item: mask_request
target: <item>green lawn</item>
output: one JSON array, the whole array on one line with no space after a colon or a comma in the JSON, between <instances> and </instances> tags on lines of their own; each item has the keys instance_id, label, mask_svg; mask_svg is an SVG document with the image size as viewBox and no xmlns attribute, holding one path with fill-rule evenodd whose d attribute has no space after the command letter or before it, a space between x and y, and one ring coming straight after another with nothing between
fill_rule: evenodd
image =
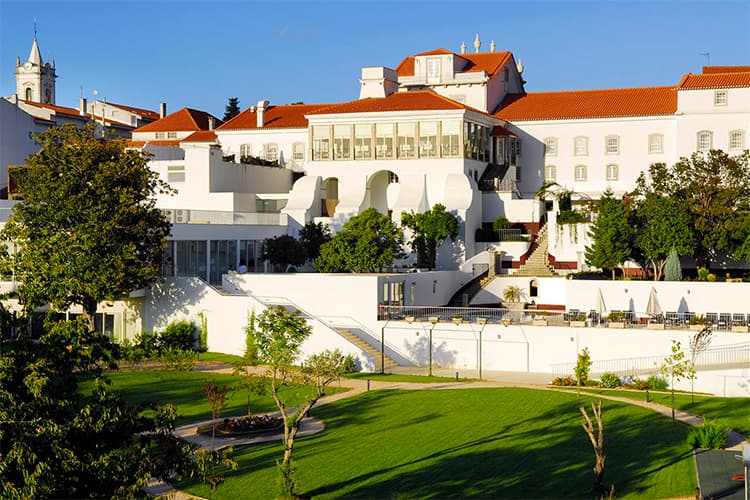
<instances>
[{"instance_id":1,"label":"green lawn","mask_svg":"<svg viewBox=\"0 0 750 500\"><path fill-rule=\"evenodd\" d=\"M232 364L233 365L242 362L243 358L240 356L228 354L220 353L208 352L203 353L198 353L198 361L201 363Z\"/></svg>"},{"instance_id":2,"label":"green lawn","mask_svg":"<svg viewBox=\"0 0 750 500\"><path fill-rule=\"evenodd\" d=\"M690 393L678 392L675 395L675 407L687 412L705 417L722 425L728 426L746 437L750 436L750 398L728 398L716 397L697 393L694 398L695 404L693 405ZM603 394L641 400L645 400L646 396L645 391L598 389L592 388L581 388L582 392L586 392L594 394ZM667 391L649 391L649 400L671 408L671 393Z\"/></svg>"},{"instance_id":3,"label":"green lawn","mask_svg":"<svg viewBox=\"0 0 750 500\"><path fill-rule=\"evenodd\" d=\"M120 391L129 403L135 405L148 401L163 403L170 402L176 404L178 416L176 425L211 419L211 412L203 390L203 381L214 380L221 388L225 383L228 388L226 408L221 415L246 415L248 392L237 384L242 381L242 377L228 374L219 374L195 371L184 372L174 371L142 370L144 371L120 371L109 374L114 389ZM277 409L271 397L251 395L251 407L253 413L271 412ZM290 388L292 405L303 401L303 388ZM85 393L90 392L94 384L86 380L81 386L81 391ZM326 392L330 394L343 390L337 387L330 387Z\"/></svg>"},{"instance_id":4,"label":"green lawn","mask_svg":"<svg viewBox=\"0 0 750 500\"><path fill-rule=\"evenodd\" d=\"M300 493L307 498L460 498L472 496L486 498L589 498L593 463L593 449L580 425L579 405L591 399L558 392L512 388L426 391L373 391L314 409L313 414L326 422L325 432L299 440L295 448ZM606 469L605 482L615 484L618 498L664 498L694 495L695 472L692 454L685 441L687 427L648 410L622 403L604 401ZM234 455L241 466L237 472L226 471L227 480L211 498L273 498L276 494L276 461L282 457L281 442L236 448ZM185 483L178 487L207 498L210 492L201 484Z\"/></svg>"}]
</instances>

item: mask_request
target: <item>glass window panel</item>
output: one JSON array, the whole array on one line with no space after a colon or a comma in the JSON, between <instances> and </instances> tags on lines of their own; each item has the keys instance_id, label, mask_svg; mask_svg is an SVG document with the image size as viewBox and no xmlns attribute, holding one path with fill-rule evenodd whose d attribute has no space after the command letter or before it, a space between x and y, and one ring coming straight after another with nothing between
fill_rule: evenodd
<instances>
[{"instance_id":1,"label":"glass window panel","mask_svg":"<svg viewBox=\"0 0 750 500\"><path fill-rule=\"evenodd\" d=\"M588 155L588 139L585 137L576 137L574 140L574 155Z\"/></svg>"},{"instance_id":2,"label":"glass window panel","mask_svg":"<svg viewBox=\"0 0 750 500\"><path fill-rule=\"evenodd\" d=\"M203 240L180 240L175 242L176 256L176 276L185 277L192 277L196 276L206 280L206 264L207 242Z\"/></svg>"},{"instance_id":3,"label":"glass window panel","mask_svg":"<svg viewBox=\"0 0 750 500\"><path fill-rule=\"evenodd\" d=\"M416 158L416 123L399 123L397 128L398 158Z\"/></svg>"},{"instance_id":4,"label":"glass window panel","mask_svg":"<svg viewBox=\"0 0 750 500\"><path fill-rule=\"evenodd\" d=\"M649 146L648 150L650 154L663 153L663 134L650 134L649 137Z\"/></svg>"},{"instance_id":5,"label":"glass window panel","mask_svg":"<svg viewBox=\"0 0 750 500\"><path fill-rule=\"evenodd\" d=\"M210 258L210 284L221 284L222 274L226 273L230 270L236 270L236 240L212 240L210 245L211 249Z\"/></svg>"},{"instance_id":6,"label":"glass window panel","mask_svg":"<svg viewBox=\"0 0 750 500\"><path fill-rule=\"evenodd\" d=\"M313 160L330 160L330 126L326 125L324 126L313 126Z\"/></svg>"},{"instance_id":7,"label":"glass window panel","mask_svg":"<svg viewBox=\"0 0 750 500\"><path fill-rule=\"evenodd\" d=\"M420 136L419 143L419 154L420 158L432 158L437 157L438 153L437 142L437 134L438 126L437 122L420 122L419 127L419 132Z\"/></svg>"},{"instance_id":8,"label":"glass window panel","mask_svg":"<svg viewBox=\"0 0 750 500\"><path fill-rule=\"evenodd\" d=\"M457 120L453 120L449 121L441 121L441 130L442 134L441 139L441 147L442 157L454 158L460 156L460 130L461 122Z\"/></svg>"},{"instance_id":9,"label":"glass window panel","mask_svg":"<svg viewBox=\"0 0 750 500\"><path fill-rule=\"evenodd\" d=\"M333 130L334 134L334 159L339 160L351 160L351 145L352 125L335 125Z\"/></svg>"},{"instance_id":10,"label":"glass window panel","mask_svg":"<svg viewBox=\"0 0 750 500\"><path fill-rule=\"evenodd\" d=\"M394 154L394 124L390 123L388 124L376 124L376 159L392 159Z\"/></svg>"},{"instance_id":11,"label":"glass window panel","mask_svg":"<svg viewBox=\"0 0 750 500\"><path fill-rule=\"evenodd\" d=\"M372 125L366 124L357 124L355 127L355 142L354 149L355 159L372 159Z\"/></svg>"},{"instance_id":12,"label":"glass window panel","mask_svg":"<svg viewBox=\"0 0 750 500\"><path fill-rule=\"evenodd\" d=\"M298 142L293 144L293 159L296 161L300 161L304 160L304 153L305 147L304 143Z\"/></svg>"}]
</instances>

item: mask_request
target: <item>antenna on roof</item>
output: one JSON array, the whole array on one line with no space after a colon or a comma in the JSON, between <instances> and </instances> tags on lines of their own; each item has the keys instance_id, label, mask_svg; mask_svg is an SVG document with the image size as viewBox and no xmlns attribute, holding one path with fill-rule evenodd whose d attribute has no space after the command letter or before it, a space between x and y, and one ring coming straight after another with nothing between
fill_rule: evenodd
<instances>
[{"instance_id":1,"label":"antenna on roof","mask_svg":"<svg viewBox=\"0 0 750 500\"><path fill-rule=\"evenodd\" d=\"M699 53L699 55L705 56L707 59L706 65L709 66L710 66L710 53L708 50L707 52Z\"/></svg>"}]
</instances>

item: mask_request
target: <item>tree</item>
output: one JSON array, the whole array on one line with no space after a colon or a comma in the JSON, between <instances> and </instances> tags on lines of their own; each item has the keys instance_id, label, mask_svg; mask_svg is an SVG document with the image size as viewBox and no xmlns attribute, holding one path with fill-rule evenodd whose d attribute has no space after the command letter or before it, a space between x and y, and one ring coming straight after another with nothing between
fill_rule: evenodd
<instances>
[{"instance_id":1,"label":"tree","mask_svg":"<svg viewBox=\"0 0 750 500\"><path fill-rule=\"evenodd\" d=\"M669 253L673 250L682 255L691 255L694 249L692 229L685 213L680 211L674 199L658 195L650 192L640 206L636 209L637 231L635 240L643 255L651 263L654 273L654 280L659 281Z\"/></svg>"},{"instance_id":2,"label":"tree","mask_svg":"<svg viewBox=\"0 0 750 500\"><path fill-rule=\"evenodd\" d=\"M664 269L665 275L665 281L682 281L682 271L680 262L679 257L675 248L672 248L667 259Z\"/></svg>"},{"instance_id":3,"label":"tree","mask_svg":"<svg viewBox=\"0 0 750 500\"><path fill-rule=\"evenodd\" d=\"M648 175L641 174L637 182L636 192L644 196L650 192L673 198L679 208L691 222L694 229L695 253L696 262L699 266L708 267L708 261L718 251L732 252L741 246L748 234L747 220L750 209L750 153L746 151L739 155L731 156L720 150L712 150L706 153L696 152L689 158L683 158L670 168L663 163L651 165Z\"/></svg>"},{"instance_id":4,"label":"tree","mask_svg":"<svg viewBox=\"0 0 750 500\"><path fill-rule=\"evenodd\" d=\"M2 236L18 244L15 254L5 257L22 282L18 291L28 309L49 303L62 310L73 304L81 305L89 326L93 330L97 303L103 300L115 300L137 289L150 286L159 278L170 223L155 205L154 195L172 192L147 165L147 159L138 152L125 149L124 139L99 138L93 124L78 130L73 124L47 130L36 137L41 146L40 151L30 157L19 173L19 192L24 200L15 206L9 221L2 231Z\"/></svg>"},{"instance_id":5,"label":"tree","mask_svg":"<svg viewBox=\"0 0 750 500\"><path fill-rule=\"evenodd\" d=\"M360 214L349 219L340 232L329 242L322 245L320 251L320 255L315 264L316 270L323 272L378 272L392 265L394 258L399 258L403 255L401 248L403 240L403 233L390 219L373 208L369 208Z\"/></svg>"},{"instance_id":6,"label":"tree","mask_svg":"<svg viewBox=\"0 0 750 500\"><path fill-rule=\"evenodd\" d=\"M602 196L597 219L592 225L590 235L593 241L591 246L586 248L585 254L586 262L592 266L604 269L611 269L613 280L615 276L615 268L630 257L632 249L633 232L628 222L624 206L622 201L614 198L611 191L607 190Z\"/></svg>"},{"instance_id":7,"label":"tree","mask_svg":"<svg viewBox=\"0 0 750 500\"><path fill-rule=\"evenodd\" d=\"M586 347L577 356L577 362L574 369L577 382L577 392L580 396L580 387L585 386L588 379L589 374L592 362L588 348Z\"/></svg>"},{"instance_id":8,"label":"tree","mask_svg":"<svg viewBox=\"0 0 750 500\"><path fill-rule=\"evenodd\" d=\"M226 122L236 116L240 113L239 100L237 97L230 97L226 106L225 107L225 112L222 121Z\"/></svg>"},{"instance_id":9,"label":"tree","mask_svg":"<svg viewBox=\"0 0 750 500\"><path fill-rule=\"evenodd\" d=\"M681 342L672 339L671 354L664 358L662 365L660 367L660 373L665 376L669 377L670 381L671 397L672 417L673 423L675 420L675 389L674 385L676 381L680 381L683 377L693 377L694 369L689 359L687 359L685 352L681 348Z\"/></svg>"},{"instance_id":10,"label":"tree","mask_svg":"<svg viewBox=\"0 0 750 500\"><path fill-rule=\"evenodd\" d=\"M706 350L710 344L712 333L712 326L707 324L698 332L696 332L690 340L689 348L690 350L690 359L691 369L689 373L691 381L691 405L694 405L694 381L697 373L695 368L698 355Z\"/></svg>"},{"instance_id":11,"label":"tree","mask_svg":"<svg viewBox=\"0 0 750 500\"><path fill-rule=\"evenodd\" d=\"M402 225L412 230L413 234L410 243L413 251L417 253L417 266L432 269L436 267L436 255L438 247L449 237L454 243L459 233L459 224L456 216L448 212L442 204L435 204L431 211L420 213L408 212L402 212Z\"/></svg>"},{"instance_id":12,"label":"tree","mask_svg":"<svg viewBox=\"0 0 750 500\"><path fill-rule=\"evenodd\" d=\"M272 238L268 238L264 240L261 253L261 258L270 262L276 272L285 272L288 266L299 266L305 263L305 251L302 244L298 240L291 236L287 235L282 235Z\"/></svg>"},{"instance_id":13,"label":"tree","mask_svg":"<svg viewBox=\"0 0 750 500\"><path fill-rule=\"evenodd\" d=\"M291 314L283 308L277 306L268 308L256 317L252 316L247 331L255 346L250 350L256 357L256 362L267 365L266 375L270 380L270 392L280 412L284 425L284 451L283 460L279 462L281 492L284 497L294 497L295 493L293 456L294 442L302 420L325 393L326 387L344 374L345 356L338 350L325 352L311 356L304 362L302 370L296 370L294 366L299 357L302 343L310 336L312 330L305 319L296 314ZM281 388L293 383L308 388L304 403L296 407L288 408L287 395Z\"/></svg>"},{"instance_id":14,"label":"tree","mask_svg":"<svg viewBox=\"0 0 750 500\"><path fill-rule=\"evenodd\" d=\"M320 254L320 247L332 239L332 236L328 225L321 222L315 223L311 221L304 225L299 233L299 239L304 251L306 261L315 261Z\"/></svg>"},{"instance_id":15,"label":"tree","mask_svg":"<svg viewBox=\"0 0 750 500\"><path fill-rule=\"evenodd\" d=\"M173 405L159 406L145 403L137 407L128 406L110 387L102 367L111 361L111 344L103 335L90 331L82 320L47 324L47 331L35 342L25 333L6 341L0 360L0 449L0 498L128 498L142 495L141 489L151 476L171 480L193 472L193 446L172 434L176 412ZM92 378L95 383L91 393L84 393L78 384L83 377Z\"/></svg>"},{"instance_id":16,"label":"tree","mask_svg":"<svg viewBox=\"0 0 750 500\"><path fill-rule=\"evenodd\" d=\"M591 402L592 412L597 423L597 431L595 435L593 423L582 405L579 409L584 419L581 425L586 432L594 449L595 457L593 493L598 498L603 498L608 493L603 480L604 471L604 467L606 456L603 450L603 439L602 402L600 399L598 404ZM612 485L608 496L613 499L614 489L614 485Z\"/></svg>"}]
</instances>

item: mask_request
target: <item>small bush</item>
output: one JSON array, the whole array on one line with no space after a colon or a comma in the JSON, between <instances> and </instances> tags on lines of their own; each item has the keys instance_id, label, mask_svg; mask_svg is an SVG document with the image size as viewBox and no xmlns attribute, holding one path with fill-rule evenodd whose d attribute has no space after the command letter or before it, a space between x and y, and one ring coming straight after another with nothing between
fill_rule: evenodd
<instances>
[{"instance_id":1,"label":"small bush","mask_svg":"<svg viewBox=\"0 0 750 500\"><path fill-rule=\"evenodd\" d=\"M192 371L196 364L196 356L194 351L190 349L171 348L163 351L161 357L167 370L182 371Z\"/></svg>"},{"instance_id":2,"label":"small bush","mask_svg":"<svg viewBox=\"0 0 750 500\"><path fill-rule=\"evenodd\" d=\"M667 380L659 376L655 375L651 375L648 379L646 388L653 390L667 390L669 387Z\"/></svg>"},{"instance_id":3,"label":"small bush","mask_svg":"<svg viewBox=\"0 0 750 500\"><path fill-rule=\"evenodd\" d=\"M697 279L700 281L707 281L710 272L707 268L703 267L699 267L697 271Z\"/></svg>"},{"instance_id":4,"label":"small bush","mask_svg":"<svg viewBox=\"0 0 750 500\"><path fill-rule=\"evenodd\" d=\"M600 381L600 386L603 388L616 388L622 385L620 377L613 373L607 372L602 375Z\"/></svg>"},{"instance_id":5,"label":"small bush","mask_svg":"<svg viewBox=\"0 0 750 500\"><path fill-rule=\"evenodd\" d=\"M342 368L343 368L344 373L354 373L360 371L360 369L354 356L350 354L347 354L344 359Z\"/></svg>"},{"instance_id":6,"label":"small bush","mask_svg":"<svg viewBox=\"0 0 750 500\"><path fill-rule=\"evenodd\" d=\"M184 320L173 322L167 325L166 329L160 334L159 343L160 347L167 350L172 349L176 349L189 350L194 348L195 340L195 325L191 322Z\"/></svg>"},{"instance_id":7,"label":"small bush","mask_svg":"<svg viewBox=\"0 0 750 500\"><path fill-rule=\"evenodd\" d=\"M693 448L719 449L725 447L729 432L729 429L718 425L705 419L702 425L691 427L687 438L688 444Z\"/></svg>"},{"instance_id":8,"label":"small bush","mask_svg":"<svg viewBox=\"0 0 750 500\"><path fill-rule=\"evenodd\" d=\"M552 385L557 386L577 386L577 381L574 377L570 376L564 377L557 377L552 381Z\"/></svg>"},{"instance_id":9,"label":"small bush","mask_svg":"<svg viewBox=\"0 0 750 500\"><path fill-rule=\"evenodd\" d=\"M147 359L156 355L158 351L158 338L155 333L144 330L141 333L136 335L134 339L134 343L133 347L138 350L142 359Z\"/></svg>"}]
</instances>

